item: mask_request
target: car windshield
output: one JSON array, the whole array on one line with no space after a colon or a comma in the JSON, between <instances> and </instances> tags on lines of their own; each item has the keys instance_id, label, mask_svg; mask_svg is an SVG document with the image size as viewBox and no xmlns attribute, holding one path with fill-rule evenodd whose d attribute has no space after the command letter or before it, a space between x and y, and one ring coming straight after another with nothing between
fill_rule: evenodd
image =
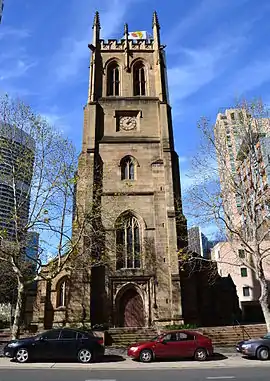
<instances>
[{"instance_id":1,"label":"car windshield","mask_svg":"<svg viewBox=\"0 0 270 381\"><path fill-rule=\"evenodd\" d=\"M152 342L156 341L162 336L160 335L159 335L155 337L150 340Z\"/></svg>"},{"instance_id":2,"label":"car windshield","mask_svg":"<svg viewBox=\"0 0 270 381\"><path fill-rule=\"evenodd\" d=\"M92 331L91 330L87 331L84 331L79 329L76 331L86 337L93 337L94 335Z\"/></svg>"},{"instance_id":3,"label":"car windshield","mask_svg":"<svg viewBox=\"0 0 270 381\"><path fill-rule=\"evenodd\" d=\"M263 339L270 339L270 333L268 332L264 337L263 335Z\"/></svg>"}]
</instances>

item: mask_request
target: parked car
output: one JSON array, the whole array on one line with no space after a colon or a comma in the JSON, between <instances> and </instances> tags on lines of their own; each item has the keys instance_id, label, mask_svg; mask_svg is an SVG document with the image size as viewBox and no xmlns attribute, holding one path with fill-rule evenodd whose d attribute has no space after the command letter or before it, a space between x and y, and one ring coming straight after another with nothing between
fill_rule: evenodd
<instances>
[{"instance_id":1,"label":"parked car","mask_svg":"<svg viewBox=\"0 0 270 381\"><path fill-rule=\"evenodd\" d=\"M11 341L4 347L4 356L12 358L21 363L25 363L29 360L71 360L77 360L82 363L89 363L98 359L104 355L105 349L103 343L103 338L94 336L92 333L72 329L65 328L61 329L53 329L33 337L29 337Z\"/></svg>"},{"instance_id":2,"label":"parked car","mask_svg":"<svg viewBox=\"0 0 270 381\"><path fill-rule=\"evenodd\" d=\"M249 357L255 357L260 360L267 360L269 359L270 351L270 333L269 333L264 336L264 337L252 339L247 340L239 342L236 346L236 348L237 352L241 353L246 356Z\"/></svg>"},{"instance_id":3,"label":"parked car","mask_svg":"<svg viewBox=\"0 0 270 381\"><path fill-rule=\"evenodd\" d=\"M203 361L213 354L213 348L212 341L207 337L197 332L182 330L177 331L172 331L164 333L149 341L145 342L139 342L131 345L128 349L128 356L133 358L142 362L149 362L159 358L169 359L178 358L193 358L198 361Z\"/></svg>"}]
</instances>

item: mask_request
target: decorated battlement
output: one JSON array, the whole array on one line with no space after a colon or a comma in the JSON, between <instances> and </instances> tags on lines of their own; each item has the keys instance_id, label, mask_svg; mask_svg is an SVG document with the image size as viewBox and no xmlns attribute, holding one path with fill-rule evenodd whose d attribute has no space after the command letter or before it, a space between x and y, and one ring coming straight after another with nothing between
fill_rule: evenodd
<instances>
[{"instance_id":1,"label":"decorated battlement","mask_svg":"<svg viewBox=\"0 0 270 381\"><path fill-rule=\"evenodd\" d=\"M131 50L152 50L154 49L153 44L153 40L151 39L142 39L130 40L129 38L128 42L130 51ZM123 51L125 48L125 41L124 39L120 40L114 39L109 39L105 41L104 39L100 40L101 50L116 50Z\"/></svg>"}]
</instances>

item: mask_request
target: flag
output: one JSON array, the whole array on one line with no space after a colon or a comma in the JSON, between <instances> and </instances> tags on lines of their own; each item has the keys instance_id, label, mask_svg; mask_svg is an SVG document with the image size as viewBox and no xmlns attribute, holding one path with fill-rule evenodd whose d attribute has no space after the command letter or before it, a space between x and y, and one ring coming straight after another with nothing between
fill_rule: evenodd
<instances>
[{"instance_id":1,"label":"flag","mask_svg":"<svg viewBox=\"0 0 270 381\"><path fill-rule=\"evenodd\" d=\"M129 32L128 38L131 39L135 40L138 39L147 39L147 35L146 31L136 31L134 32Z\"/></svg>"},{"instance_id":2,"label":"flag","mask_svg":"<svg viewBox=\"0 0 270 381\"><path fill-rule=\"evenodd\" d=\"M147 39L149 38L148 35L146 31L136 31L134 32L129 32L128 35L128 39L131 40ZM125 37L124 35L122 39L125 39Z\"/></svg>"}]
</instances>

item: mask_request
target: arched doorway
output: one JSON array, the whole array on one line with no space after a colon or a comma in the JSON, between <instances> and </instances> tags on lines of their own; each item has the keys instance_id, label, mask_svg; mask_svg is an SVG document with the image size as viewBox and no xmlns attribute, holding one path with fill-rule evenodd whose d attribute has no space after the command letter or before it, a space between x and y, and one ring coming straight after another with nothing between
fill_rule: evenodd
<instances>
[{"instance_id":1,"label":"arched doorway","mask_svg":"<svg viewBox=\"0 0 270 381\"><path fill-rule=\"evenodd\" d=\"M122 295L119 300L118 317L119 326L126 327L145 327L144 309L143 302L141 297L134 287L127 289Z\"/></svg>"}]
</instances>

